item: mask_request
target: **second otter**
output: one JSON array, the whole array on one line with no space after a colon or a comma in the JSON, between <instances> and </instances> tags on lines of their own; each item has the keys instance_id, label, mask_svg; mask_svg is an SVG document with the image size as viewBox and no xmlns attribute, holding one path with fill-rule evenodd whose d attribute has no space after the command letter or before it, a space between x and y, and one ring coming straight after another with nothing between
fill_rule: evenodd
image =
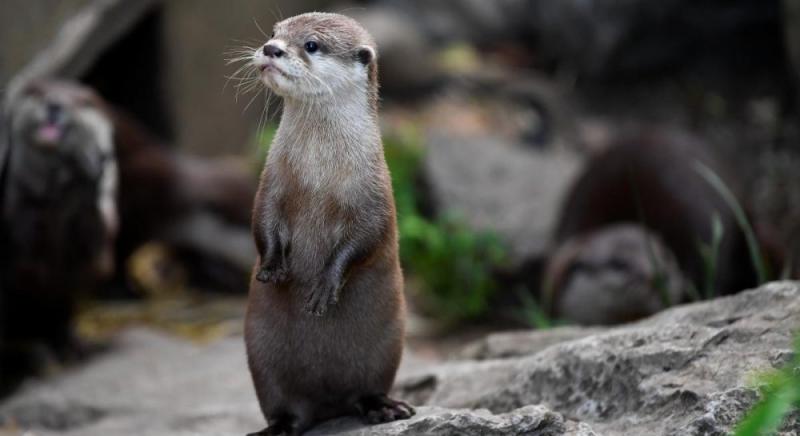
<instances>
[{"instance_id":1,"label":"second otter","mask_svg":"<svg viewBox=\"0 0 800 436\"><path fill-rule=\"evenodd\" d=\"M259 257L251 283L245 328L248 362L261 408L270 426L256 434L300 434L318 421L348 414L360 414L373 423L408 418L415 412L409 405L387 398L402 354L405 309L399 260L395 212L390 179L383 152L377 117L377 61L374 40L356 21L338 14L308 13L279 22L271 39L253 55L253 63L259 68L263 82L284 100L283 116L266 161L254 209L253 226Z\"/></svg>"}]
</instances>

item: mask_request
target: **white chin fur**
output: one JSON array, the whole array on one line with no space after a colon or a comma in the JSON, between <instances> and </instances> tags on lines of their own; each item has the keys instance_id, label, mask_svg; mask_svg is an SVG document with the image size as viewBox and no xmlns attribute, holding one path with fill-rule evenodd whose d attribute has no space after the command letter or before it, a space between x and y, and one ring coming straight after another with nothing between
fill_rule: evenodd
<instances>
[{"instance_id":1,"label":"white chin fur","mask_svg":"<svg viewBox=\"0 0 800 436\"><path fill-rule=\"evenodd\" d=\"M290 84L289 84L287 79L277 72L271 72L265 71L261 73L261 80L263 84L277 94L283 96L286 94L286 90L290 88Z\"/></svg>"}]
</instances>

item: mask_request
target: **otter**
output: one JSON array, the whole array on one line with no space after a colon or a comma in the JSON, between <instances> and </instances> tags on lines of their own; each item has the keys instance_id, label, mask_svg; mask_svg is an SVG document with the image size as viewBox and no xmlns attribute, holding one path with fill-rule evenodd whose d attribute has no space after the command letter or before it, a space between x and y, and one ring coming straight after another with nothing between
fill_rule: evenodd
<instances>
[{"instance_id":1,"label":"otter","mask_svg":"<svg viewBox=\"0 0 800 436\"><path fill-rule=\"evenodd\" d=\"M681 301L686 281L671 251L661 242L659 237L643 226L632 223L619 223L604 226L568 239L551 255L545 269L546 283L544 287L548 309L556 316L586 325L597 324L616 324L643 318Z\"/></svg>"},{"instance_id":2,"label":"otter","mask_svg":"<svg viewBox=\"0 0 800 436\"><path fill-rule=\"evenodd\" d=\"M370 424L408 418L415 413L411 406L388 397L402 353L405 307L393 194L378 125L377 51L372 38L353 18L331 13L307 13L276 23L273 36L253 54L252 64L260 70L262 83L283 99L284 107L279 127L266 159L254 206L253 229L258 255L251 281L245 324L245 335L248 363L261 409L269 426L256 434L299 434L322 420L359 413Z\"/></svg>"},{"instance_id":3,"label":"otter","mask_svg":"<svg viewBox=\"0 0 800 436\"><path fill-rule=\"evenodd\" d=\"M56 81L36 81L29 84L8 108L9 141L6 152L1 215L3 236L3 256L0 313L0 348L22 351L33 344L44 344L60 358L80 357L81 348L72 334L71 321L76 292L96 286L114 272L114 243L118 227L117 198L118 171L113 142L113 125L101 107L100 99L92 91Z\"/></svg>"},{"instance_id":4,"label":"otter","mask_svg":"<svg viewBox=\"0 0 800 436\"><path fill-rule=\"evenodd\" d=\"M3 106L0 143L0 271L0 364L6 369L17 361L24 365L10 379L22 378L38 368L37 358L26 351L42 343L63 361L83 356L87 350L70 329L77 296L133 294L126 268L130 255L145 242L156 240L168 244L188 271L190 279L203 284L206 289L230 292L247 288L254 247L250 233L252 202L256 189L256 176L232 162L192 157L159 141L137 120L104 99L86 85L68 80L38 79L26 85L15 98Z\"/></svg>"},{"instance_id":5,"label":"otter","mask_svg":"<svg viewBox=\"0 0 800 436\"><path fill-rule=\"evenodd\" d=\"M555 304L570 296L558 295L571 289L569 275L592 273L580 259L601 256L601 244L587 243L607 229L620 224L636 225L653 234L648 244L674 257L684 278L684 289L690 284L713 295L732 294L757 284L756 273L750 258L744 234L737 224L733 211L711 184L701 176L696 167L699 162L717 174L748 209L732 174L731 166L704 141L690 134L652 129L619 138L607 149L590 158L583 171L565 197L555 235L556 253L574 252L572 256L562 257L547 270L545 281L551 285ZM713 224L716 219L721 230L716 260L710 271L700 247L713 241ZM772 265L780 265L780 251L764 245L766 239L760 238ZM641 280L635 275L651 268L631 265L626 271L632 281ZM630 307L628 311L645 315L656 307L644 305L640 307ZM686 300L691 294L683 293L672 297L671 305ZM596 314L593 318L614 317L610 314ZM651 297L658 299L660 293L653 288ZM613 240L619 232L604 233ZM675 276L673 283L680 282L676 271L668 275ZM631 320L618 317L615 322Z\"/></svg>"}]
</instances>

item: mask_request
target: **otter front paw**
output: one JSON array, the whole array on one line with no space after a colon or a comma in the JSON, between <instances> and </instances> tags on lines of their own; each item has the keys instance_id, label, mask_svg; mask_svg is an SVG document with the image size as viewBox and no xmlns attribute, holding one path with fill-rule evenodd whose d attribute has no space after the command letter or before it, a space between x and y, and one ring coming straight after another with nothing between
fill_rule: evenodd
<instances>
[{"instance_id":1,"label":"otter front paw","mask_svg":"<svg viewBox=\"0 0 800 436\"><path fill-rule=\"evenodd\" d=\"M327 311L328 307L338 302L340 290L343 285L338 281L328 278L322 278L315 281L310 287L309 293L304 307L305 311L317 316L323 316Z\"/></svg>"},{"instance_id":2,"label":"otter front paw","mask_svg":"<svg viewBox=\"0 0 800 436\"><path fill-rule=\"evenodd\" d=\"M284 262L281 262L277 265L269 265L265 264L261 266L256 276L256 280L265 283L279 284L287 282L289 278L289 272Z\"/></svg>"}]
</instances>

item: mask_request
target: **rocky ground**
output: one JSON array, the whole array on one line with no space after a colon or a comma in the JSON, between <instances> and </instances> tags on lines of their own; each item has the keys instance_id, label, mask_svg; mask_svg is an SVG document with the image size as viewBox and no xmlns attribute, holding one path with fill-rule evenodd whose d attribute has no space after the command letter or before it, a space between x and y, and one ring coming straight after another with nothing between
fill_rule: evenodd
<instances>
[{"instance_id":1,"label":"rocky ground","mask_svg":"<svg viewBox=\"0 0 800 436\"><path fill-rule=\"evenodd\" d=\"M800 283L783 282L724 298L678 307L637 323L614 328L565 327L552 330L493 334L467 347L451 359L434 364L409 353L396 383L396 394L418 406L418 415L407 421L367 427L354 419L342 419L324 424L310 433L314 435L581 435L606 434L725 435L758 398L752 387L754 376L765 369L782 365L791 357L792 332L800 325ZM130 329L118 337L112 349L83 366L44 380L29 382L15 395L0 404L1 434L56 435L136 435L243 434L263 426L247 372L242 339L235 335L203 347L147 330ZM798 434L800 423L796 419L785 426L785 434Z\"/></svg>"}]
</instances>

